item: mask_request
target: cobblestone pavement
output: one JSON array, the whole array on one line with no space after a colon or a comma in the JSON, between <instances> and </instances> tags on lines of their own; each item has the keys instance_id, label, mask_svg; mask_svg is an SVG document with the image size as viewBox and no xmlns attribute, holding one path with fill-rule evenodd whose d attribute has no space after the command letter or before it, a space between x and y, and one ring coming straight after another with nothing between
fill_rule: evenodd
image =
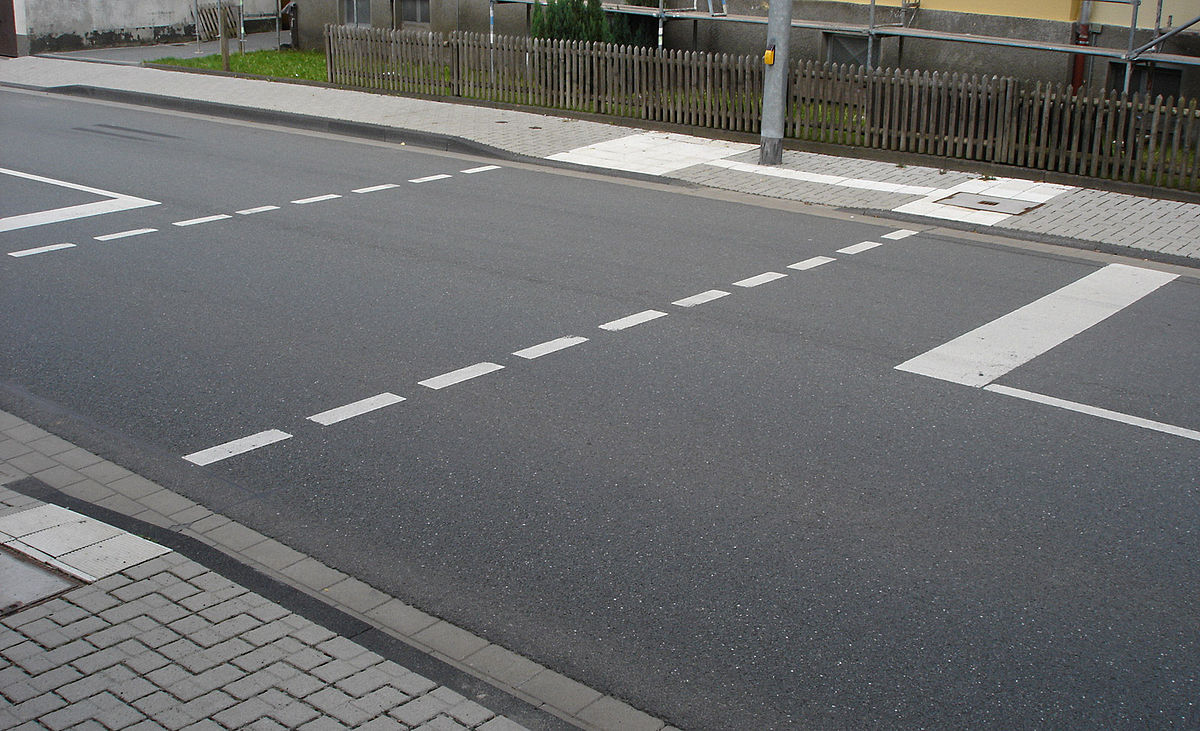
<instances>
[{"instance_id":1,"label":"cobblestone pavement","mask_svg":"<svg viewBox=\"0 0 1200 731\"><path fill-rule=\"evenodd\" d=\"M335 729L340 728L513 731L525 728L452 690L414 672L271 601L177 553L170 551L0 619L0 728L11 729L257 729ZM0 486L0 516L20 518L42 503Z\"/></svg>"},{"instance_id":2,"label":"cobblestone pavement","mask_svg":"<svg viewBox=\"0 0 1200 731\"><path fill-rule=\"evenodd\" d=\"M137 729L189 727L186 716L207 708L217 726L200 721L196 729L230 728L258 709L252 728L337 729L342 727L506 730L518 728L677 731L663 721L427 613L190 500L12 414L0 410L0 545L24 540L11 522L40 528L45 519L12 517L39 506L39 501L13 489L31 478L45 494L119 515L160 536L197 544L248 574L298 594L322 616L333 612L351 630L310 620L205 566L176 552L145 562L100 550L107 560L83 563L68 559L100 546L69 538L59 551L32 539L19 549L91 583L53 600L0 619L0 728L66 728L77 701L96 714L119 701L132 708L119 717L139 718ZM404 647L409 670L351 640L368 631ZM64 696L60 688L100 672L109 688L76 698ZM131 679L145 675L154 690L128 699L120 691L129 683L144 690L151 687ZM77 532L90 541L111 540L111 531L91 527ZM150 696L190 710L161 716ZM410 671L414 667L443 681L441 686ZM300 723L304 705L320 713ZM456 691L439 673L462 680ZM286 707L287 721L271 714ZM122 549L141 540L128 535ZM223 678L225 683L197 692Z\"/></svg>"},{"instance_id":3,"label":"cobblestone pavement","mask_svg":"<svg viewBox=\"0 0 1200 731\"><path fill-rule=\"evenodd\" d=\"M789 150L781 166L768 171L749 164L757 161L757 150L728 156L728 162L747 164L741 169L705 163L658 174L703 186L886 215L891 214L939 224L1012 233L1031 238L1200 266L1200 205L1075 187L1060 192L1031 210L990 223L974 213L929 204L942 193L991 180L990 176ZM0 60L0 83L44 90L73 85L198 102L382 126L469 141L508 154L544 159L561 158L586 147L642 136L646 131L630 125L604 123L543 114L319 87L52 58L28 57ZM777 176L779 171L819 178L847 178L850 185ZM935 192L932 196L888 190L889 186L921 186ZM160 55L177 54L179 49L167 46ZM613 164L616 169L637 169ZM102 58L101 50L89 55Z\"/></svg>"}]
</instances>

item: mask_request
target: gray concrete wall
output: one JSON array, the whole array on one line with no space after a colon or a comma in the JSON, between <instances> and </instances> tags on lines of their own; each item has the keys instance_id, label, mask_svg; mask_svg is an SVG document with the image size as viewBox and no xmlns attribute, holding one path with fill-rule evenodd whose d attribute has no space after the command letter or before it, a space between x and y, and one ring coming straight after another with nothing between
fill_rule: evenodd
<instances>
[{"instance_id":1,"label":"gray concrete wall","mask_svg":"<svg viewBox=\"0 0 1200 731\"><path fill-rule=\"evenodd\" d=\"M190 33L193 27L192 0L26 0L25 11L30 46L33 52L71 49L92 46L149 42L181 38Z\"/></svg>"}]
</instances>

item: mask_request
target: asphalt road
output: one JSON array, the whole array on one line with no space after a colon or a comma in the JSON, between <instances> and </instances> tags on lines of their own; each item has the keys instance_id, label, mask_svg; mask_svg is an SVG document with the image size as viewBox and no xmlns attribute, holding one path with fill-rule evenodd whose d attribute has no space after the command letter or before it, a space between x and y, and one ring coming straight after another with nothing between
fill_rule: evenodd
<instances>
[{"instance_id":1,"label":"asphalt road","mask_svg":"<svg viewBox=\"0 0 1200 731\"><path fill-rule=\"evenodd\" d=\"M1194 593L1200 582L1200 441L894 369L898 365L1100 270L1096 260L972 242L943 232L886 240L900 225L708 197L681 189L510 164L464 175L493 161L2 91L3 168L158 202L153 206L0 232L3 253L73 242L73 247L0 261L0 406L53 424L107 456L411 603L685 728L850 728L1195 727L1200 724L1200 615ZM1200 431L1200 280L1185 274L999 378L998 384ZM0 174L1 217L104 198ZM182 457L275 428L291 438L202 467ZM406 400L326 427L306 418L384 392ZM482 362L504 367L439 390L419 382ZM531 360L513 353L566 336L588 340ZM668 314L619 331L598 327L648 309ZM691 308L671 303L715 288L730 294ZM788 275L752 288L733 284L768 271ZM835 260L805 271L786 267L819 255ZM851 255L836 250L868 239L884 245ZM156 230L98 242L94 237L149 228Z\"/></svg>"}]
</instances>

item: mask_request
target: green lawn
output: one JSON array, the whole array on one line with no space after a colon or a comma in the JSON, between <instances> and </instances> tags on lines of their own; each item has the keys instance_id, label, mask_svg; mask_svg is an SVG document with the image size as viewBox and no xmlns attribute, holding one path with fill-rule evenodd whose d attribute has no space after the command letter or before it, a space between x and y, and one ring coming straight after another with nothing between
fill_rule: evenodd
<instances>
[{"instance_id":1,"label":"green lawn","mask_svg":"<svg viewBox=\"0 0 1200 731\"><path fill-rule=\"evenodd\" d=\"M317 51L288 50L262 50L244 54L230 53L230 67L233 72L274 77L326 81L326 65L324 53ZM159 59L151 63L195 68L221 70L222 66L220 54L196 58L181 58L171 57Z\"/></svg>"}]
</instances>

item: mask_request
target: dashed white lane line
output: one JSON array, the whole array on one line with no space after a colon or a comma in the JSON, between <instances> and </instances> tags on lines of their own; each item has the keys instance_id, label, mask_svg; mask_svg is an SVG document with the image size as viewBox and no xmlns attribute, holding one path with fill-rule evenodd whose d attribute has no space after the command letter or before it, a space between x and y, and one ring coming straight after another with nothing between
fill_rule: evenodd
<instances>
[{"instance_id":1,"label":"dashed white lane line","mask_svg":"<svg viewBox=\"0 0 1200 731\"><path fill-rule=\"evenodd\" d=\"M1111 264L1035 301L896 366L899 370L975 387L981 387L1095 325L1175 279L1178 275L1120 264Z\"/></svg>"},{"instance_id":2,"label":"dashed white lane line","mask_svg":"<svg viewBox=\"0 0 1200 731\"><path fill-rule=\"evenodd\" d=\"M406 398L387 392L332 409L307 417L308 420L327 426L383 408L404 401Z\"/></svg>"},{"instance_id":3,"label":"dashed white lane line","mask_svg":"<svg viewBox=\"0 0 1200 731\"><path fill-rule=\"evenodd\" d=\"M983 387L985 390L1067 410L1185 438L1200 442L1200 431L1193 430L1084 404L998 384L990 384Z\"/></svg>"},{"instance_id":4,"label":"dashed white lane line","mask_svg":"<svg viewBox=\"0 0 1200 731\"><path fill-rule=\"evenodd\" d=\"M325 194L291 201L292 204L301 205L337 199L343 197L339 194Z\"/></svg>"},{"instance_id":5,"label":"dashed white lane line","mask_svg":"<svg viewBox=\"0 0 1200 731\"><path fill-rule=\"evenodd\" d=\"M682 307L692 307L712 301L729 295L731 293L721 290L713 289L675 301L671 304Z\"/></svg>"},{"instance_id":6,"label":"dashed white lane line","mask_svg":"<svg viewBox=\"0 0 1200 731\"><path fill-rule=\"evenodd\" d=\"M504 368L504 366L489 362L482 362L418 382L421 385L436 390L442 389Z\"/></svg>"},{"instance_id":7,"label":"dashed white lane line","mask_svg":"<svg viewBox=\"0 0 1200 731\"><path fill-rule=\"evenodd\" d=\"M882 235L882 238L893 240L900 240L914 235L918 233L917 231L904 229L901 229Z\"/></svg>"},{"instance_id":8,"label":"dashed white lane line","mask_svg":"<svg viewBox=\"0 0 1200 731\"><path fill-rule=\"evenodd\" d=\"M222 220L232 218L232 216L225 214L217 214L215 215L173 222L173 225L183 227L203 224Z\"/></svg>"},{"instance_id":9,"label":"dashed white lane line","mask_svg":"<svg viewBox=\"0 0 1200 731\"><path fill-rule=\"evenodd\" d=\"M866 241L852 245L836 250L839 253L850 255L864 252L883 245L881 242Z\"/></svg>"},{"instance_id":10,"label":"dashed white lane line","mask_svg":"<svg viewBox=\"0 0 1200 731\"><path fill-rule=\"evenodd\" d=\"M353 193L360 194L371 193L400 187L396 184L392 183L386 183L388 184L383 184L360 188L351 190Z\"/></svg>"},{"instance_id":11,"label":"dashed white lane line","mask_svg":"<svg viewBox=\"0 0 1200 731\"><path fill-rule=\"evenodd\" d=\"M535 359L551 353L559 351L588 341L588 337L568 336L559 338L519 350L513 353L513 355L527 359Z\"/></svg>"},{"instance_id":12,"label":"dashed white lane line","mask_svg":"<svg viewBox=\"0 0 1200 731\"><path fill-rule=\"evenodd\" d=\"M500 166L496 165L487 165L485 166L477 167L459 171L464 174L472 174L494 170L500 169Z\"/></svg>"},{"instance_id":13,"label":"dashed white lane line","mask_svg":"<svg viewBox=\"0 0 1200 731\"><path fill-rule=\"evenodd\" d=\"M58 244L50 245L12 252L9 252L9 256L20 258L33 255L55 251L75 247L77 244L69 243L60 243Z\"/></svg>"},{"instance_id":14,"label":"dashed white lane line","mask_svg":"<svg viewBox=\"0 0 1200 731\"><path fill-rule=\"evenodd\" d=\"M184 459L197 465L204 466L290 438L292 435L276 429L261 432L206 449L184 456Z\"/></svg>"},{"instance_id":15,"label":"dashed white lane line","mask_svg":"<svg viewBox=\"0 0 1200 731\"><path fill-rule=\"evenodd\" d=\"M667 316L668 313L655 310L647 310L642 312L637 313L605 323L599 326L600 329L612 331L619 331L663 317Z\"/></svg>"},{"instance_id":16,"label":"dashed white lane line","mask_svg":"<svg viewBox=\"0 0 1200 731\"><path fill-rule=\"evenodd\" d=\"M734 282L732 285L745 288L756 287L766 283L786 277L786 274L775 272L766 272L761 274Z\"/></svg>"},{"instance_id":17,"label":"dashed white lane line","mask_svg":"<svg viewBox=\"0 0 1200 731\"><path fill-rule=\"evenodd\" d=\"M438 174L409 180L410 183L422 183L435 181L449 178L453 176L446 174Z\"/></svg>"},{"instance_id":18,"label":"dashed white lane line","mask_svg":"<svg viewBox=\"0 0 1200 731\"><path fill-rule=\"evenodd\" d=\"M141 235L155 232L159 229L151 228L143 228L139 229L135 229L99 236L95 236L93 240L100 241L107 241L114 240Z\"/></svg>"},{"instance_id":19,"label":"dashed white lane line","mask_svg":"<svg viewBox=\"0 0 1200 731\"><path fill-rule=\"evenodd\" d=\"M809 270L822 265L836 261L835 257L817 256L787 266L787 268L800 271Z\"/></svg>"},{"instance_id":20,"label":"dashed white lane line","mask_svg":"<svg viewBox=\"0 0 1200 731\"><path fill-rule=\"evenodd\" d=\"M280 207L275 205L265 205L262 206L246 209L236 211L237 214L242 215L251 215L280 209Z\"/></svg>"}]
</instances>

